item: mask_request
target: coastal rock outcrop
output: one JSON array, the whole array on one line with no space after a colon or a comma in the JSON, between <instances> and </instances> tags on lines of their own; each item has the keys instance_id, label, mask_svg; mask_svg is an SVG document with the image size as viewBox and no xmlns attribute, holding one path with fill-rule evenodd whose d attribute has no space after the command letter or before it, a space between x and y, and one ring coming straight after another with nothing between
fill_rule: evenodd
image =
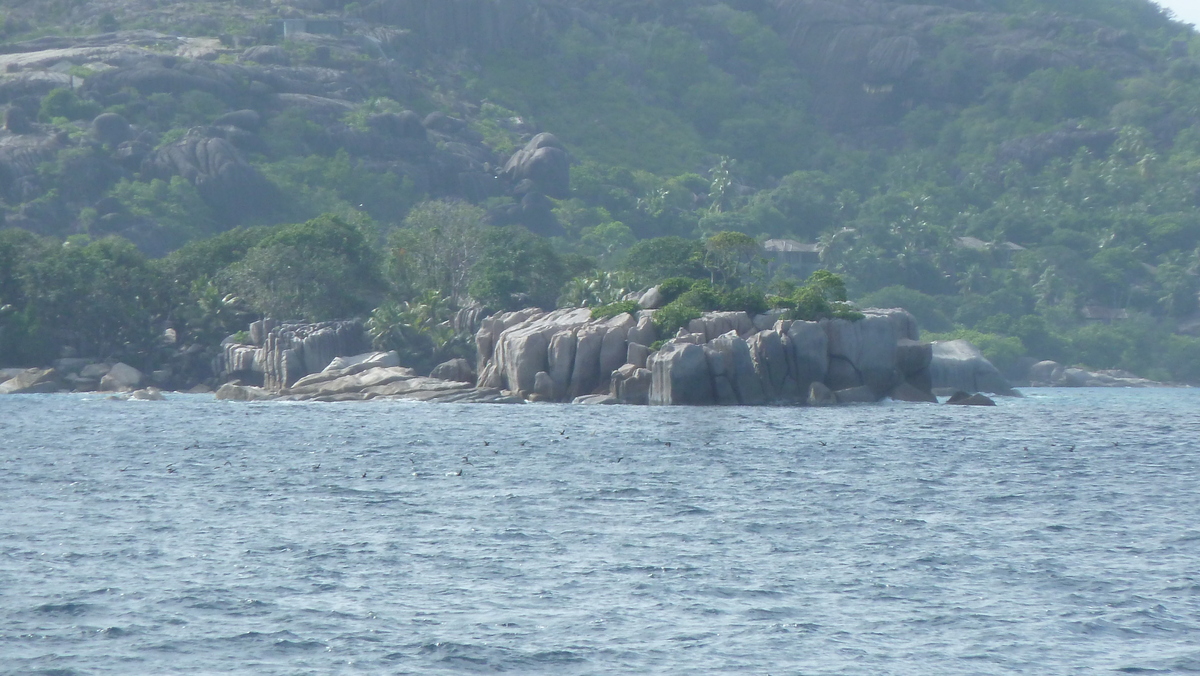
<instances>
[{"instance_id":1,"label":"coastal rock outcrop","mask_svg":"<svg viewBox=\"0 0 1200 676\"><path fill-rule=\"evenodd\" d=\"M1054 361L1043 361L1035 364L1030 368L1028 379L1031 387L1127 387L1131 388L1166 387L1163 383L1143 378L1123 370L1110 370L1090 371L1079 368L1066 367Z\"/></svg>"},{"instance_id":2,"label":"coastal rock outcrop","mask_svg":"<svg viewBox=\"0 0 1200 676\"><path fill-rule=\"evenodd\" d=\"M934 391L944 390L974 392L984 392L1008 396L1019 396L1002 374L986 359L978 348L966 340L933 342L930 370Z\"/></svg>"},{"instance_id":3,"label":"coastal rock outcrop","mask_svg":"<svg viewBox=\"0 0 1200 676\"><path fill-rule=\"evenodd\" d=\"M32 368L22 371L12 377L0 382L0 394L32 394L58 392L63 386L59 372L53 368L45 369Z\"/></svg>"},{"instance_id":4,"label":"coastal rock outcrop","mask_svg":"<svg viewBox=\"0 0 1200 676\"><path fill-rule=\"evenodd\" d=\"M593 320L588 309L562 309L551 312L530 309L500 314L485 320L477 336L480 368L478 386L509 390L522 398L566 402L601 394L623 403L666 405L758 405L770 403L815 404L877 401L888 396L900 401L937 402L931 393L933 346L920 342L915 320L904 310L866 310L861 320L790 321L767 315L754 317L742 312L710 312L695 320L651 354L642 341L654 342L653 310Z\"/></svg>"}]
</instances>

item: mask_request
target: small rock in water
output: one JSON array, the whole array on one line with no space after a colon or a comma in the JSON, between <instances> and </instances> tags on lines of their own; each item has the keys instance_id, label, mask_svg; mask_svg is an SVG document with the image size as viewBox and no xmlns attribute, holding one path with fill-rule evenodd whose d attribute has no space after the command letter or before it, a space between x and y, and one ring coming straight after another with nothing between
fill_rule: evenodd
<instances>
[{"instance_id":1,"label":"small rock in water","mask_svg":"<svg viewBox=\"0 0 1200 676\"><path fill-rule=\"evenodd\" d=\"M962 391L958 391L953 394L945 404L958 405L987 406L996 406L995 401L983 394L969 394Z\"/></svg>"}]
</instances>

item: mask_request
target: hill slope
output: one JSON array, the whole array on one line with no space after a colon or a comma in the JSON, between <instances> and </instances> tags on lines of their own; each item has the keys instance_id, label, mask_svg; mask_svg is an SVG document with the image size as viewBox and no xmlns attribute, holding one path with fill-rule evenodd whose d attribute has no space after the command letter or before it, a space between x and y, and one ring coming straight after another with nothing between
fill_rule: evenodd
<instances>
[{"instance_id":1,"label":"hill slope","mask_svg":"<svg viewBox=\"0 0 1200 676\"><path fill-rule=\"evenodd\" d=\"M8 3L0 20L0 106L6 106L5 131L0 132L0 194L6 226L57 237L122 235L154 257L236 226L304 221L329 211L381 238L425 198L458 198L484 207L493 225L519 224L552 240L558 256L582 253L609 270L635 267L649 239L670 236L695 239L725 231L821 243L823 263L846 277L852 298L911 308L928 330L969 332L1006 365L1023 355L1129 369L1160 378L1200 380L1197 310L1200 70L1195 35L1143 0L949 0L941 2L774 0L707 1L539 0L299 0L289 3L86 0ZM504 167L539 132L551 132L571 158L569 190L556 162ZM228 278L217 265L204 276L223 291Z\"/></svg>"}]
</instances>

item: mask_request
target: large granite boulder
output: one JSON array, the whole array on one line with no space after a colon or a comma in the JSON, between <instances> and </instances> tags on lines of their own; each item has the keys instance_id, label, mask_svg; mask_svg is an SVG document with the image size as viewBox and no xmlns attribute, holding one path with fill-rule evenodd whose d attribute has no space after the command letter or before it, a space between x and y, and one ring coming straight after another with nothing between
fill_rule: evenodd
<instances>
[{"instance_id":1,"label":"large granite boulder","mask_svg":"<svg viewBox=\"0 0 1200 676\"><path fill-rule=\"evenodd\" d=\"M620 403L635 405L645 405L649 403L652 376L651 371L645 368L640 368L633 364L626 364L612 373L610 395Z\"/></svg>"},{"instance_id":2,"label":"large granite boulder","mask_svg":"<svg viewBox=\"0 0 1200 676\"><path fill-rule=\"evenodd\" d=\"M835 391L862 386L870 387L878 398L884 396L903 379L897 367L897 345L901 339L916 340L919 335L914 317L902 310L867 310L863 319L856 321L837 319L823 322L829 340L828 347L830 362L828 383Z\"/></svg>"},{"instance_id":3,"label":"large granite boulder","mask_svg":"<svg viewBox=\"0 0 1200 676\"><path fill-rule=\"evenodd\" d=\"M146 378L138 369L123 363L118 363L113 365L106 375L101 379L99 385L101 390L123 392L138 390Z\"/></svg>"},{"instance_id":4,"label":"large granite boulder","mask_svg":"<svg viewBox=\"0 0 1200 676\"><path fill-rule=\"evenodd\" d=\"M649 357L648 368L651 373L650 403L656 405L710 405L716 401L711 374L704 347L687 343L668 343Z\"/></svg>"},{"instance_id":5,"label":"large granite boulder","mask_svg":"<svg viewBox=\"0 0 1200 676\"><path fill-rule=\"evenodd\" d=\"M570 195L569 180L570 160L562 144L555 136L546 132L537 135L511 157L505 165L501 174L516 186L527 180L531 182L531 188L544 195L558 199L567 199Z\"/></svg>"},{"instance_id":6,"label":"large granite boulder","mask_svg":"<svg viewBox=\"0 0 1200 676\"><path fill-rule=\"evenodd\" d=\"M385 368L401 366L399 355L394 351L383 352L377 351L351 356L337 356L321 371L340 371L353 366L366 366L372 368L378 367Z\"/></svg>"},{"instance_id":7,"label":"large granite boulder","mask_svg":"<svg viewBox=\"0 0 1200 676\"><path fill-rule=\"evenodd\" d=\"M168 180L173 176L180 176L195 186L201 197L227 223L242 223L270 213L279 205L276 188L258 170L244 160L240 152L226 138L207 136L198 132L189 134L181 140L160 149L143 165L143 171L148 175Z\"/></svg>"},{"instance_id":8,"label":"large granite boulder","mask_svg":"<svg viewBox=\"0 0 1200 676\"><path fill-rule=\"evenodd\" d=\"M709 342L709 346L723 355L728 381L736 397L736 403L743 405L760 405L767 402L768 398L749 346L746 341L739 337L735 331L731 331Z\"/></svg>"},{"instance_id":9,"label":"large granite boulder","mask_svg":"<svg viewBox=\"0 0 1200 676\"><path fill-rule=\"evenodd\" d=\"M467 360L462 358L455 358L442 363L433 369L430 374L430 378L459 382L474 383L476 379L476 374Z\"/></svg>"},{"instance_id":10,"label":"large granite boulder","mask_svg":"<svg viewBox=\"0 0 1200 676\"><path fill-rule=\"evenodd\" d=\"M0 382L0 394L27 394L50 393L60 391L64 386L58 371L52 368L46 369L33 368L25 370L12 377Z\"/></svg>"},{"instance_id":11,"label":"large granite boulder","mask_svg":"<svg viewBox=\"0 0 1200 676\"><path fill-rule=\"evenodd\" d=\"M959 340L933 342L930 370L934 390L957 390L972 393L982 392L1010 396L1019 396L996 367L987 360L979 349L968 341Z\"/></svg>"}]
</instances>

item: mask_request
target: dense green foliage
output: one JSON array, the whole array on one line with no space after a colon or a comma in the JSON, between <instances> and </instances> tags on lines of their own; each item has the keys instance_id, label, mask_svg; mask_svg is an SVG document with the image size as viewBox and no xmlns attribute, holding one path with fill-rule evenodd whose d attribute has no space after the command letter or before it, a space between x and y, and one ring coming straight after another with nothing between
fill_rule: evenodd
<instances>
[{"instance_id":1,"label":"dense green foliage","mask_svg":"<svg viewBox=\"0 0 1200 676\"><path fill-rule=\"evenodd\" d=\"M494 309L567 304L603 308L658 282L667 304L656 320L666 330L684 325L700 310L786 308L794 317L855 316L846 304L907 307L927 331L975 339L1003 366L1017 366L1024 357L1132 371L1169 380L1200 380L1200 188L1200 38L1144 0L985 0L972 8L1003 19L988 26L1039 41L1057 60L1026 59L1003 69L983 64L970 51L980 38L968 20L947 20L921 37L920 78L895 82L905 93L866 121L842 119L824 107L840 86L807 67L774 2L572 0L586 19L562 26L535 49L410 60L403 76L374 77L375 53L320 64L363 75L353 108L324 123L300 108L263 108L262 131L241 150L278 192L272 211L233 218L210 207L194 182L133 170L104 174L96 158L115 150L82 143L59 148L26 189L11 189L0 208L16 224L50 210L70 209L54 242L6 231L0 241L0 355L12 363L31 363L63 348L116 352L143 349L170 323L197 340L213 340L258 313L309 319L371 315L378 344L438 346L448 312L473 298ZM360 151L337 146L338 133L368 130L374 115L408 111L455 114L504 161L536 131L553 131L573 156L570 196L552 203L561 234L548 240L517 225L487 225L498 206L516 206L522 196L430 201L426 185ZM162 148L232 110L258 103L204 92L124 92L122 102L100 105L68 87L44 95L28 116L72 140L85 137L89 120L102 110L121 114ZM775 263L760 244L775 237L820 244L820 264L846 282ZM0 21L0 39L43 35L80 3L53 2ZM221 4L195 34L248 32L255 2ZM106 236L133 220L154 228L157 260L149 260ZM135 17L116 12L78 29L157 28L164 13ZM312 44L282 45L295 64L316 65ZM66 240L80 230L92 239Z\"/></svg>"}]
</instances>

